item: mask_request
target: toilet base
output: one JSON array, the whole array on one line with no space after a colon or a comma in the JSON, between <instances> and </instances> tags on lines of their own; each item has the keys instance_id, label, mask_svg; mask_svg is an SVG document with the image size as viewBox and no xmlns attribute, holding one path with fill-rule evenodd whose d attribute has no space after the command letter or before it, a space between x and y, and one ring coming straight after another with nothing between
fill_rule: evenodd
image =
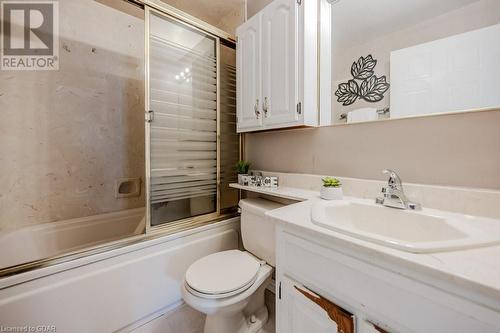
<instances>
[{"instance_id":1,"label":"toilet base","mask_svg":"<svg viewBox=\"0 0 500 333\"><path fill-rule=\"evenodd\" d=\"M230 314L223 313L214 315L208 315L205 322L204 333L257 333L267 323L269 314L266 306L264 306L252 315L246 318L243 311Z\"/></svg>"},{"instance_id":2,"label":"toilet base","mask_svg":"<svg viewBox=\"0 0 500 333\"><path fill-rule=\"evenodd\" d=\"M223 311L207 316L205 324L204 333L256 333L268 322L269 313L265 303L265 292L267 285L271 282L271 277L268 277L249 298L239 303L233 305L232 310L227 311Z\"/></svg>"}]
</instances>

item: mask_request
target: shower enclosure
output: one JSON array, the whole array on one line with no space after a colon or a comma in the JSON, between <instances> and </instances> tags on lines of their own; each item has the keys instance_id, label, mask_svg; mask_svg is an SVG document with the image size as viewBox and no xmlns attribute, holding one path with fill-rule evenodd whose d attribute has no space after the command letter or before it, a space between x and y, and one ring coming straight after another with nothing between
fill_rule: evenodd
<instances>
[{"instance_id":1,"label":"shower enclosure","mask_svg":"<svg viewBox=\"0 0 500 333\"><path fill-rule=\"evenodd\" d=\"M74 0L70 2L60 2L60 72L0 72L0 105L6 116L0 124L3 135L0 154L9 157L2 161L0 203L0 277L11 275L105 251L214 222L235 215L239 193L228 185L237 180L233 167L240 157L240 138L236 133L236 105L235 42L232 36L157 0L111 1ZM75 26L89 26L83 33ZM18 98L21 90L27 96Z\"/></svg>"},{"instance_id":2,"label":"shower enclosure","mask_svg":"<svg viewBox=\"0 0 500 333\"><path fill-rule=\"evenodd\" d=\"M235 84L234 49L222 44L220 38L148 7L146 11L146 24L149 37L146 44L147 63L146 74L147 78L146 99L148 106L146 134L148 207L147 214L151 227L184 225L188 223L209 221L219 217L224 210L236 206L237 194L226 185L235 177L230 167L237 162L239 151L239 139L235 134Z\"/></svg>"}]
</instances>

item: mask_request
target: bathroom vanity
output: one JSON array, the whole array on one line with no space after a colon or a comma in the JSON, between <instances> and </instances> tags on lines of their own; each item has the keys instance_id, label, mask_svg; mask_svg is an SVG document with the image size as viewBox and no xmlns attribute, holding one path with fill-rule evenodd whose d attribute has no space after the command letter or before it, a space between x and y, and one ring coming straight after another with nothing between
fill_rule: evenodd
<instances>
[{"instance_id":1,"label":"bathroom vanity","mask_svg":"<svg viewBox=\"0 0 500 333\"><path fill-rule=\"evenodd\" d=\"M476 249L430 254L416 254L393 249L347 236L324 228L313 223L311 219L311 210L318 198L269 212L268 216L282 222L277 229L277 332L363 332L500 332L500 280L495 280L498 276L500 245Z\"/></svg>"},{"instance_id":2,"label":"bathroom vanity","mask_svg":"<svg viewBox=\"0 0 500 333\"><path fill-rule=\"evenodd\" d=\"M238 187L255 193L301 201L267 212L270 222L277 223L276 236L276 281L277 333L356 332L364 333L389 332L465 332L500 332L500 214L496 204L500 198L500 191L406 184L405 188L409 198L416 199L425 208L416 211L395 209L376 204L374 200L384 182L345 178L341 179L346 195L342 201L327 201L320 199L316 184L320 184L321 176L275 173L265 174L280 177L280 189Z\"/></svg>"}]
</instances>

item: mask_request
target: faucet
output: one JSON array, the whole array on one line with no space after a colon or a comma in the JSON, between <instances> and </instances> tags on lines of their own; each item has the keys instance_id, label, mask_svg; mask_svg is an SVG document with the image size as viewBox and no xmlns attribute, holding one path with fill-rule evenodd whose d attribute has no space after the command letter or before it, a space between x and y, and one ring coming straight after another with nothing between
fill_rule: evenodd
<instances>
[{"instance_id":1,"label":"faucet","mask_svg":"<svg viewBox=\"0 0 500 333\"><path fill-rule=\"evenodd\" d=\"M404 192L402 183L401 179L395 171L386 169L382 171L389 176L388 182L388 186L382 188L382 194L383 196L376 199L376 203L388 207L401 209L416 210L421 210L421 205L417 203L410 202L407 198Z\"/></svg>"}]
</instances>

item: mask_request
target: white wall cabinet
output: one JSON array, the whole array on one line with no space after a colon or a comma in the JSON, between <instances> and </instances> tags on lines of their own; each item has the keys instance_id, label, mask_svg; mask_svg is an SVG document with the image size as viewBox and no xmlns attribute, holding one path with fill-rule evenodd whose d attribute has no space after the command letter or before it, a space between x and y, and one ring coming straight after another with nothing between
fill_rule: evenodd
<instances>
[{"instance_id":1,"label":"white wall cabinet","mask_svg":"<svg viewBox=\"0 0 500 333\"><path fill-rule=\"evenodd\" d=\"M296 0L274 0L260 12L251 18L237 29L237 128L238 132L246 132L288 127L329 125L331 117L331 110L325 110L324 115L320 113L319 87L320 83L318 69L322 62L318 57L318 34L322 26L329 27L328 15L321 15L326 22L318 28L318 7L323 0L300 1ZM328 57L324 56L324 63L329 64ZM331 99L331 95L325 94L324 99ZM330 76L329 69L324 75ZM326 7L327 14L332 9ZM329 30L324 33L330 34Z\"/></svg>"},{"instance_id":2,"label":"white wall cabinet","mask_svg":"<svg viewBox=\"0 0 500 333\"><path fill-rule=\"evenodd\" d=\"M350 332L367 333L441 333L446 332L463 333L478 332L487 333L500 332L500 318L497 312L486 305L475 302L468 298L466 294L458 295L438 287L439 283L424 282L402 273L400 267L381 267L370 257L341 247L328 239L305 233L301 230L288 225L279 225L277 229L277 270L276 274L277 316L277 333ZM325 315L334 311L335 315ZM352 318L353 326L348 325ZM345 324L339 327L341 321Z\"/></svg>"},{"instance_id":3,"label":"white wall cabinet","mask_svg":"<svg viewBox=\"0 0 500 333\"><path fill-rule=\"evenodd\" d=\"M295 35L297 14L299 6L295 1L287 0L275 0L266 8L262 14L262 90L263 102L262 107L264 115L264 125L269 126L292 124L297 122L301 116L296 109L296 105L299 101L296 86L297 63L295 54L296 44Z\"/></svg>"},{"instance_id":4,"label":"white wall cabinet","mask_svg":"<svg viewBox=\"0 0 500 333\"><path fill-rule=\"evenodd\" d=\"M262 127L262 116L260 107L261 97L261 25L262 15L255 16L241 27L239 29L237 53L237 89L238 93L237 100L237 107L238 129L244 130Z\"/></svg>"}]
</instances>

